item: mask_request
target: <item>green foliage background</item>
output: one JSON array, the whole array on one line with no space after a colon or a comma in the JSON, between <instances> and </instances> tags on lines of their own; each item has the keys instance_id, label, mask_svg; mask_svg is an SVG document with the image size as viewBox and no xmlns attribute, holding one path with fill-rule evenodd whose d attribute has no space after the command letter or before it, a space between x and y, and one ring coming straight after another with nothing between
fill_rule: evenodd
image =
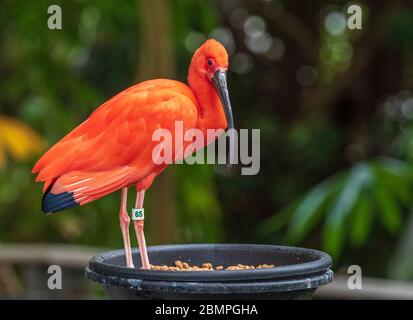
<instances>
[{"instance_id":1,"label":"green foliage background","mask_svg":"<svg viewBox=\"0 0 413 320\"><path fill-rule=\"evenodd\" d=\"M413 278L413 261L409 252L413 251L412 173L413 10L408 1L363 1L363 30L351 31L347 29L336 35L326 32L325 19L330 12L346 13L347 1L235 1L173 0L168 2L177 69L176 79L184 81L192 52L188 48L188 35L193 34L208 36L218 27L230 31L235 49L231 57L236 65L236 54L243 53L252 67L247 73L230 68L229 82L237 128L261 128L261 170L258 176L240 176L236 170L230 173L219 167L203 166L176 166L172 168L175 183L171 190L176 200L177 221L174 242L262 242L300 245L323 249L333 255L336 267L359 263L366 274L406 279ZM17 118L33 127L51 145L84 119L101 103L137 80L139 54L146 44L141 39L139 1L53 1L63 9L63 30L49 30L46 26L48 1L19 1L3 0L0 15L0 113ZM41 186L36 184L30 171L36 159L23 163L11 159L0 171L0 242L62 242L111 247L121 247L121 238L117 220L119 194L114 194L96 202L61 214L44 217L40 211ZM247 43L245 31L234 23L236 9L261 18L266 22L266 32L284 43L283 55L275 59L268 54L253 52ZM310 66L316 76L311 85L303 85L296 79L300 66ZM156 224L156 211L148 215L148 224Z\"/></svg>"}]
</instances>

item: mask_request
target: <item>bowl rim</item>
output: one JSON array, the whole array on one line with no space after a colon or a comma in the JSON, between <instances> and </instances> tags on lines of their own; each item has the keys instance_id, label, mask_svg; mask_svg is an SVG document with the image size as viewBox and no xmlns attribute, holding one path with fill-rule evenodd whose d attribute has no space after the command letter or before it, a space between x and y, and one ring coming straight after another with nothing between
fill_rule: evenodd
<instances>
[{"instance_id":1,"label":"bowl rim","mask_svg":"<svg viewBox=\"0 0 413 320\"><path fill-rule=\"evenodd\" d=\"M103 284L108 291L109 287L114 287L131 290L137 290L143 292L154 292L166 294L171 293L175 295L178 294L224 294L228 295L239 294L253 294L294 291L301 290L314 290L333 281L334 275L331 269L327 269L324 273L316 274L305 277L289 279L285 278L279 279L268 279L264 281L234 282L188 282L141 280L102 275L92 271L87 266L86 271L86 278L93 282Z\"/></svg>"},{"instance_id":2,"label":"bowl rim","mask_svg":"<svg viewBox=\"0 0 413 320\"><path fill-rule=\"evenodd\" d=\"M301 278L307 278L313 275L322 274L326 272L332 265L332 259L328 254L318 250L299 247L285 246L262 244L232 244L180 244L148 246L148 254L174 250L200 250L204 249L213 250L261 250L280 251L288 254L308 256L312 255L315 259L311 261L301 263L279 266L275 268L263 269L242 270L226 271L228 270L216 271L187 271L183 272L177 271L145 270L138 268L131 269L125 266L114 265L106 262L109 259L120 256L124 256L125 254L123 249L108 251L96 255L89 261L88 270L97 274L110 277L117 277L127 279L159 281L198 282L213 282L234 281L238 282L259 281L265 281L270 279L281 280ZM133 249L132 254L140 262L138 249Z\"/></svg>"}]
</instances>

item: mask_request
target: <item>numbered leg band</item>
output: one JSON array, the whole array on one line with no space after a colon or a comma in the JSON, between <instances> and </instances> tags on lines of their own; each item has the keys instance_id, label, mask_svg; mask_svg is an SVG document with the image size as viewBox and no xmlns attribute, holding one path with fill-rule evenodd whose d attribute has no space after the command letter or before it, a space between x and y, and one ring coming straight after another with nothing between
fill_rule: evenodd
<instances>
[{"instance_id":1,"label":"numbered leg band","mask_svg":"<svg viewBox=\"0 0 413 320\"><path fill-rule=\"evenodd\" d=\"M132 220L144 220L144 208L140 208L138 209L136 208L132 208Z\"/></svg>"}]
</instances>

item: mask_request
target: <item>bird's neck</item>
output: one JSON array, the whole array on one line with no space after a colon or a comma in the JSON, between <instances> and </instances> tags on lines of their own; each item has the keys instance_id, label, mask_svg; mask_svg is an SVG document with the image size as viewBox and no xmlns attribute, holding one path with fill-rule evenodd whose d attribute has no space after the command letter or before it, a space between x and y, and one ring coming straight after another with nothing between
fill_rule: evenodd
<instances>
[{"instance_id":1,"label":"bird's neck","mask_svg":"<svg viewBox=\"0 0 413 320\"><path fill-rule=\"evenodd\" d=\"M227 123L223 107L212 83L205 78L190 69L188 76L188 82L196 97L198 102L198 113L197 128L206 133L207 129L227 129Z\"/></svg>"}]
</instances>

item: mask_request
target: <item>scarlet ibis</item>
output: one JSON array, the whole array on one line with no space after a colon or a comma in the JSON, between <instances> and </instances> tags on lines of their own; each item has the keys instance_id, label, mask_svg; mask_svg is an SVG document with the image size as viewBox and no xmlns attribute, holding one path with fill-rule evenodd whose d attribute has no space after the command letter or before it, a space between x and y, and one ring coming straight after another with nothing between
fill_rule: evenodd
<instances>
[{"instance_id":1,"label":"scarlet ibis","mask_svg":"<svg viewBox=\"0 0 413 320\"><path fill-rule=\"evenodd\" d=\"M159 142L153 141L152 134L157 128L165 128L174 134L175 121L182 121L184 130L196 128L203 132L205 138L207 129L234 129L232 111L227 87L226 74L228 67L228 55L224 47L217 41L210 39L197 49L192 58L188 74L188 85L174 80L166 79L156 79L141 82L117 94L94 111L88 118L49 149L38 161L31 172L38 173L36 180L44 182L42 204L42 211L47 214L86 204L121 189L121 202L119 216L125 251L127 267L134 267L131 252L129 232L130 219L126 208L128 187L136 186L136 208L143 208L144 196L153 181L169 164L155 164L151 151ZM133 220L138 242L143 269L150 269L144 234L144 220ZM211 141L204 140L202 147ZM174 153L174 161L179 157Z\"/></svg>"}]
</instances>

